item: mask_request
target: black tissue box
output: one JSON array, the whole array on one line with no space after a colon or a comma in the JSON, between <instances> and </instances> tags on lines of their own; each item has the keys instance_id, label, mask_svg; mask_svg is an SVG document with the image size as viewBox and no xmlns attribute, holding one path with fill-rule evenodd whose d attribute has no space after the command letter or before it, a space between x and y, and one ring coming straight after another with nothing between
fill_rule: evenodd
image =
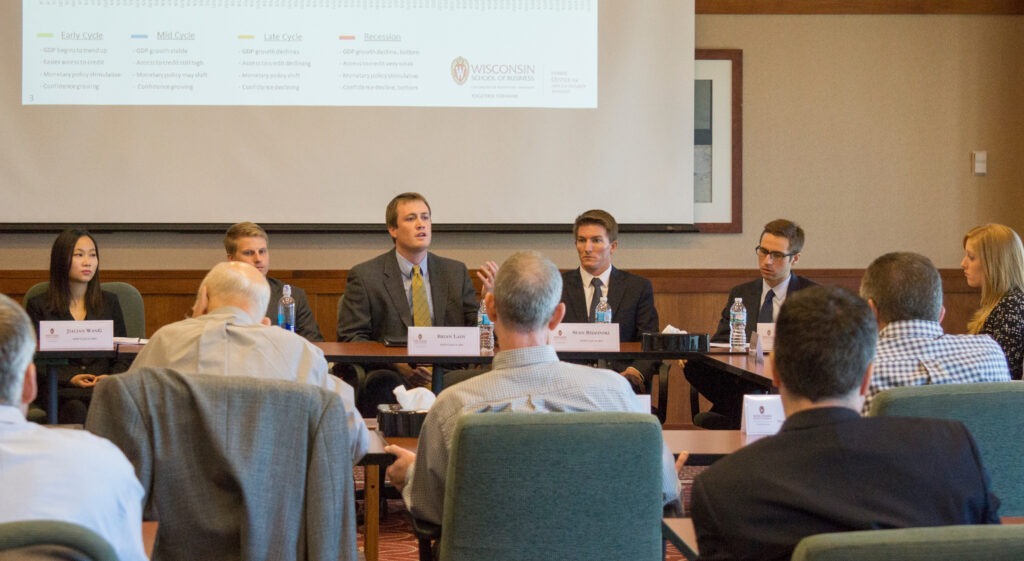
<instances>
[{"instance_id":1,"label":"black tissue box","mask_svg":"<svg viewBox=\"0 0 1024 561\"><path fill-rule=\"evenodd\" d=\"M642 333L642 351L648 351L709 352L709 334L669 333Z\"/></svg>"},{"instance_id":2,"label":"black tissue box","mask_svg":"<svg viewBox=\"0 0 1024 561\"><path fill-rule=\"evenodd\" d=\"M377 414L378 428L385 437L418 437L426 414L426 411L401 411L399 404L379 404Z\"/></svg>"}]
</instances>

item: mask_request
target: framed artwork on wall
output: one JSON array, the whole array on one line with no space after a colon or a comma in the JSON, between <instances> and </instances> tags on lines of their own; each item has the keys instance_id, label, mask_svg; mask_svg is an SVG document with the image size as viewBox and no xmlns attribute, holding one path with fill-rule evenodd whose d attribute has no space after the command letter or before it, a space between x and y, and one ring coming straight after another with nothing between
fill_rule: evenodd
<instances>
[{"instance_id":1,"label":"framed artwork on wall","mask_svg":"<svg viewBox=\"0 0 1024 561\"><path fill-rule=\"evenodd\" d=\"M742 49L697 49L695 58L694 173L694 214L696 227L703 233L742 233Z\"/></svg>"}]
</instances>

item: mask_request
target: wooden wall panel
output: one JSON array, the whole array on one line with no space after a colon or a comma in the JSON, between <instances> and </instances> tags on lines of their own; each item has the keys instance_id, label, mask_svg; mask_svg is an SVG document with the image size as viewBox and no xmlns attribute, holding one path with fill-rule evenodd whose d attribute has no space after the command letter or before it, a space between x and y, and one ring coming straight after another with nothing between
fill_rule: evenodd
<instances>
[{"instance_id":1,"label":"wooden wall panel","mask_svg":"<svg viewBox=\"0 0 1024 561\"><path fill-rule=\"evenodd\" d=\"M756 271L731 269L687 270L645 269L632 271L651 279L662 327L668 324L696 333L713 332L729 291L733 286L756 278ZM160 326L182 319L192 306L195 292L206 272L197 270L139 271L112 270L103 272L103 281L126 281L137 287L145 299L147 335L152 335ZM297 271L273 271L275 278L301 287L306 291L325 340L335 340L337 302L345 287L346 272L337 270ZM943 270L943 276L947 314L943 324L949 333L963 333L969 317L978 306L979 294L967 286L960 270ZM0 292L20 300L30 286L47 278L46 271L0 271ZM855 269L823 269L819 270L801 270L800 273L822 284L837 285L856 291L863 271ZM475 282L475 271L469 271Z\"/></svg>"},{"instance_id":2,"label":"wooden wall panel","mask_svg":"<svg viewBox=\"0 0 1024 561\"><path fill-rule=\"evenodd\" d=\"M1024 14L1024 3L1020 0L696 0L696 14L726 14L759 15L777 14L794 15L821 14L819 15L846 14L878 15L883 14L953 14L976 15L1015 15Z\"/></svg>"}]
</instances>

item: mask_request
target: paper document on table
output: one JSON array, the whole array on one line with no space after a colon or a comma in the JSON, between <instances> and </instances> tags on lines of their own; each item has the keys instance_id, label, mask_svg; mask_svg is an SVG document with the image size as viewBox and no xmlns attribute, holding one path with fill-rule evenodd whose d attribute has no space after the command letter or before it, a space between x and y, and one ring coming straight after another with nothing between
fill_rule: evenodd
<instances>
[{"instance_id":1,"label":"paper document on table","mask_svg":"<svg viewBox=\"0 0 1024 561\"><path fill-rule=\"evenodd\" d=\"M712 342L708 344L713 348L717 348L730 349L732 344L726 343ZM748 344L744 344L743 348L746 349L748 348Z\"/></svg>"}]
</instances>

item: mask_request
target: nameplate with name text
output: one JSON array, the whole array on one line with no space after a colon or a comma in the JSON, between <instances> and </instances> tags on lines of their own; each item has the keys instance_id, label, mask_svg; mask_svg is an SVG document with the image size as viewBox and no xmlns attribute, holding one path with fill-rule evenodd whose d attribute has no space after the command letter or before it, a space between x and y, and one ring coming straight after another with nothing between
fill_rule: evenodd
<instances>
[{"instance_id":1,"label":"nameplate with name text","mask_svg":"<svg viewBox=\"0 0 1024 561\"><path fill-rule=\"evenodd\" d=\"M411 356L480 356L480 342L479 327L409 327L408 333L407 353Z\"/></svg>"},{"instance_id":2,"label":"nameplate with name text","mask_svg":"<svg viewBox=\"0 0 1024 561\"><path fill-rule=\"evenodd\" d=\"M592 351L615 352L620 351L619 328L618 323L561 323L554 329L550 331L549 341L556 351Z\"/></svg>"},{"instance_id":3,"label":"nameplate with name text","mask_svg":"<svg viewBox=\"0 0 1024 561\"><path fill-rule=\"evenodd\" d=\"M114 349L113 340L113 320L89 320L85 321L39 321L39 348L44 351L57 350L102 350L106 351Z\"/></svg>"}]
</instances>

